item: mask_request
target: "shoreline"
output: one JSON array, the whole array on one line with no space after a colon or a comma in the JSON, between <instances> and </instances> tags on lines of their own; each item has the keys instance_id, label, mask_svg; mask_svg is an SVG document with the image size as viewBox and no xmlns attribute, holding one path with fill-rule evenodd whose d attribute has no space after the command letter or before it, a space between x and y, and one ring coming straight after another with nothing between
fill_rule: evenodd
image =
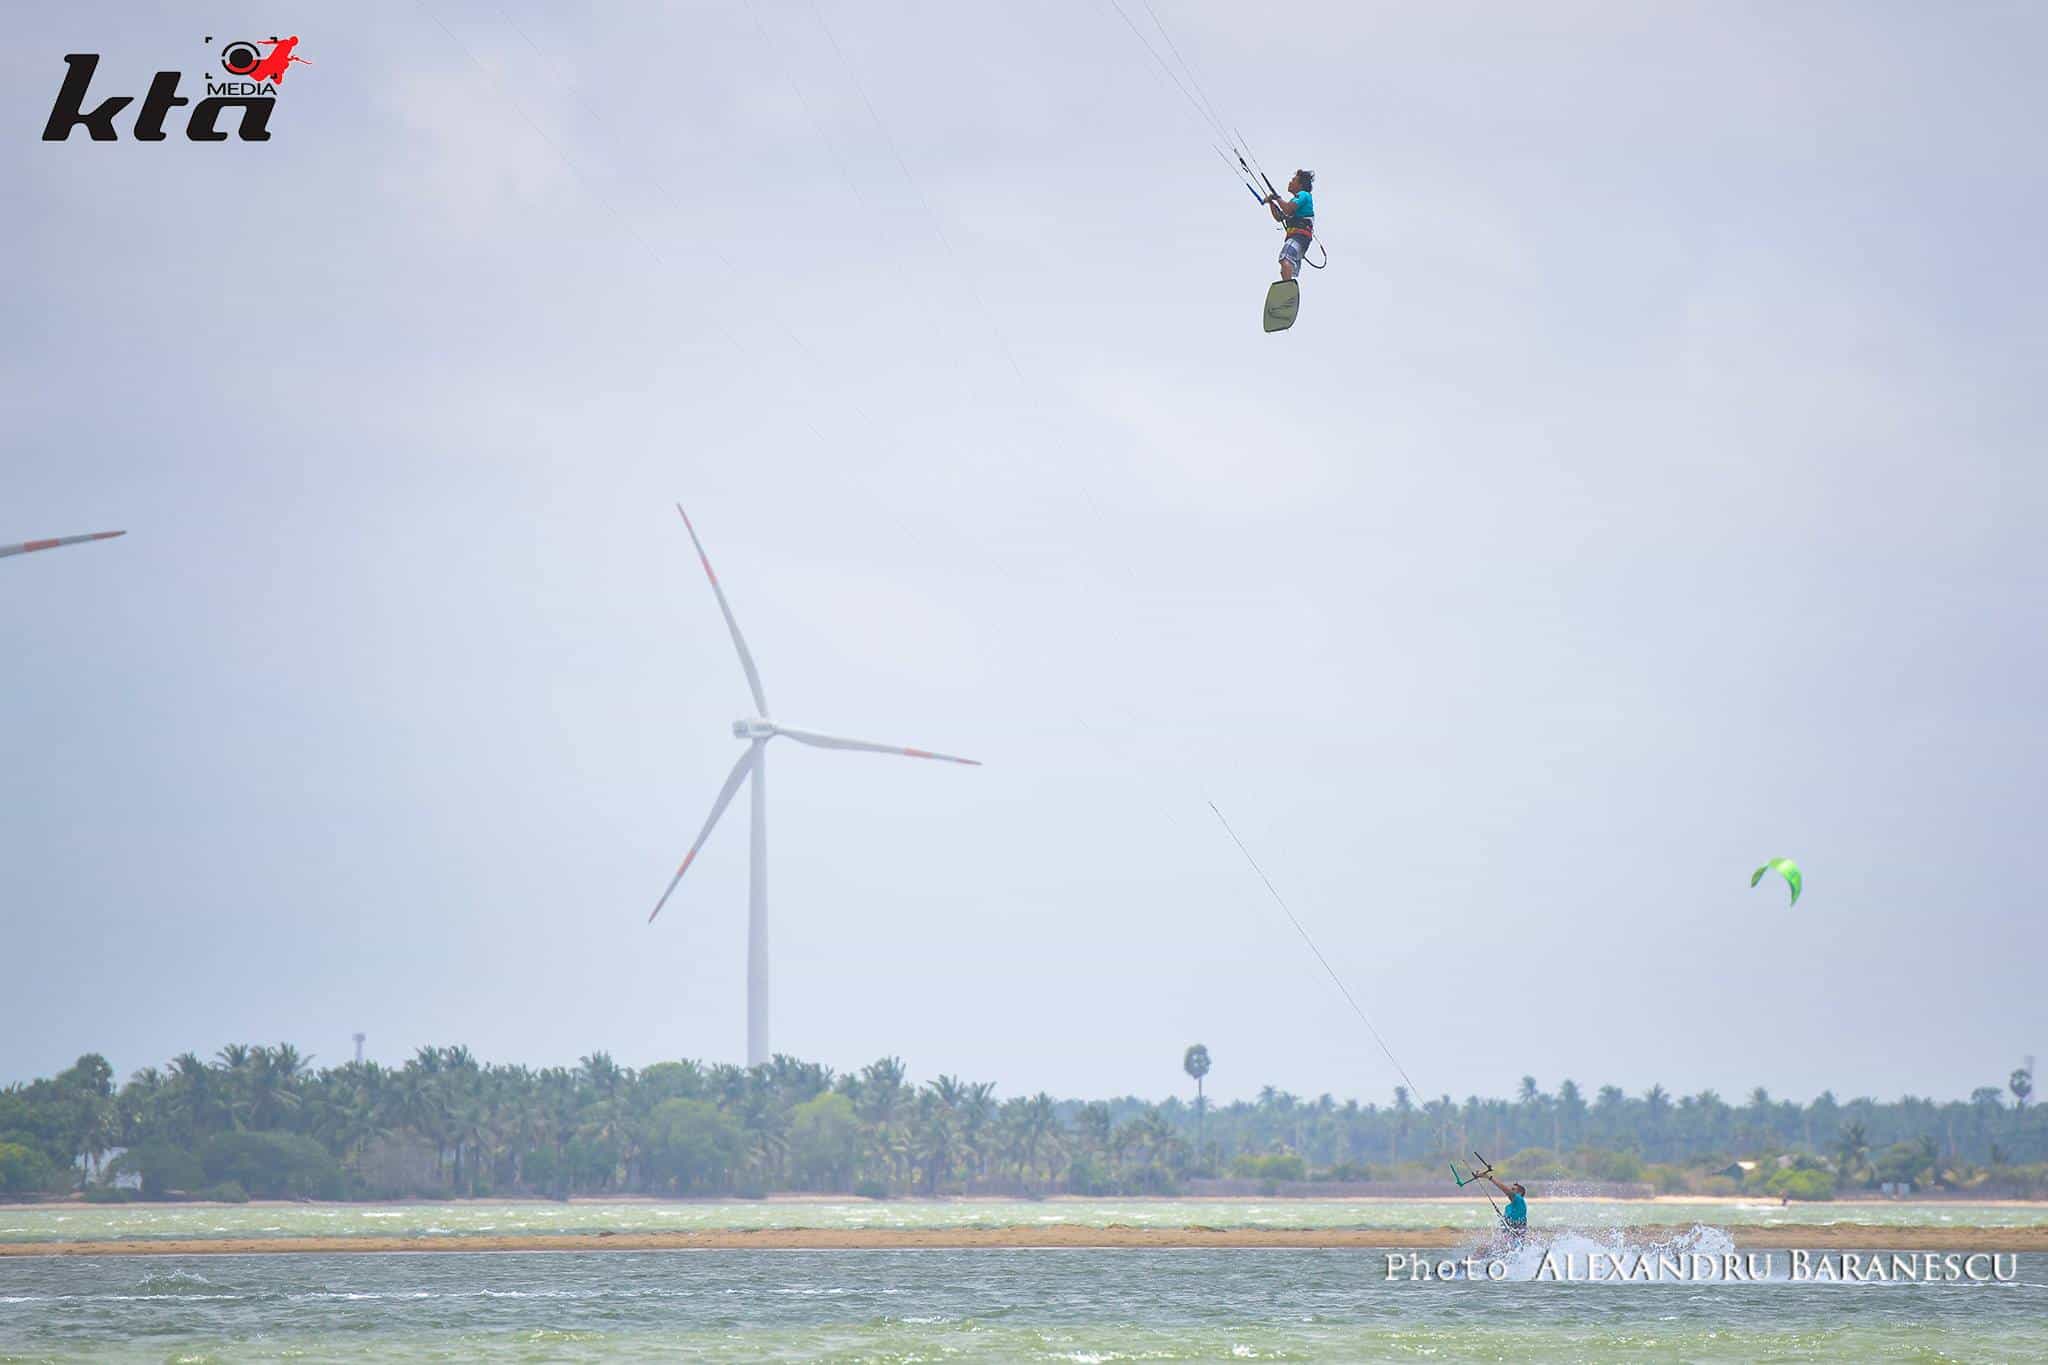
<instances>
[{"instance_id":1,"label":"shoreline","mask_svg":"<svg viewBox=\"0 0 2048 1365\"><path fill-rule=\"evenodd\" d=\"M780 1193L753 1200L729 1196L578 1196L565 1200L526 1195L375 1200L254 1199L237 1203L203 1200L142 1200L102 1205L75 1198L0 1202L0 1213L76 1209L287 1208L359 1209L456 1206L739 1206L872 1205L876 1207L999 1204L1032 1207L1069 1204L1107 1206L1138 1204L1383 1204L1455 1202L1460 1196L1453 1190L1442 1195L1272 1195L1268 1196L1174 1195L1097 1196L1062 1194L1034 1198L1014 1195L910 1196L880 1199L850 1194ZM1823 1201L1794 1201L1795 1208L1920 1205L1969 1208L2048 1208L2048 1199L1854 1195ZM1617 1205L1779 1206L1777 1198L1761 1196L1660 1194L1641 1198L1553 1193L1542 1197L1542 1202Z\"/></svg>"},{"instance_id":2,"label":"shoreline","mask_svg":"<svg viewBox=\"0 0 2048 1365\"><path fill-rule=\"evenodd\" d=\"M1163 1249L1449 1249L1475 1244L1472 1228L1388 1229L1137 1228L1125 1225L1102 1227L1060 1224L1030 1227L934 1229L775 1229L680 1232L387 1237L280 1237L0 1243L0 1257L70 1257L337 1254L344 1253L444 1253L780 1250ZM1965 1228L1837 1224L1802 1226L1735 1225L1722 1228L1742 1250L2048 1252L2048 1228ZM1651 1245L1682 1230L1671 1224L1600 1231L1621 1233L1628 1245Z\"/></svg>"}]
</instances>

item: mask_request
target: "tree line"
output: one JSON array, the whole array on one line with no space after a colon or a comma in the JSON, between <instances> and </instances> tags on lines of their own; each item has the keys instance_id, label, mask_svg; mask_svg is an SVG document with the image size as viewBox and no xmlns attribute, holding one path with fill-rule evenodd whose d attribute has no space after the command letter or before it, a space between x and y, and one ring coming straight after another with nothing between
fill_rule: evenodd
<instances>
[{"instance_id":1,"label":"tree line","mask_svg":"<svg viewBox=\"0 0 2048 1365\"><path fill-rule=\"evenodd\" d=\"M894 1056L847 1073L782 1055L757 1068L674 1060L632 1070L595 1051L572 1068L482 1064L463 1046L421 1048L400 1067L364 1061L317 1069L292 1045L231 1045L205 1060L190 1051L117 1084L106 1059L91 1053L58 1075L0 1089L0 1192L11 1196L340 1198L841 1193L876 1197L960 1194L1175 1194L1213 1177L1262 1181L1443 1181L1445 1158L1481 1149L1520 1179L1642 1182L1670 1192L1748 1189L1805 1198L1886 1183L2048 1196L2048 1133L2025 1068L1963 1100L1776 1099L1760 1086L1742 1100L1605 1086L1590 1096L1568 1079L1549 1092L1528 1076L1513 1097L1419 1100L1398 1086L1389 1103L1309 1099L1266 1086L1254 1100L1211 1104L1201 1090L1212 1059L1198 1043L1183 1058L1193 1097L1057 1100L1047 1094L999 1096L995 1085L944 1075L916 1084Z\"/></svg>"}]
</instances>

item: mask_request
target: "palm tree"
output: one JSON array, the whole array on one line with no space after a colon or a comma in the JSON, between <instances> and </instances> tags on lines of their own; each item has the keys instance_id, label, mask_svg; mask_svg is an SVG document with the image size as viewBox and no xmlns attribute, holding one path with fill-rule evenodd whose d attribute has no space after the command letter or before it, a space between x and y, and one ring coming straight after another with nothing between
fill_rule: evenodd
<instances>
[{"instance_id":1,"label":"palm tree","mask_svg":"<svg viewBox=\"0 0 2048 1365\"><path fill-rule=\"evenodd\" d=\"M1559 1147L1557 1113L1548 1096L1542 1093L1534 1076L1525 1075L1521 1080L1518 1092L1518 1104L1526 1111L1538 1115L1546 1111L1550 1113L1552 1135L1551 1148L1554 1152Z\"/></svg>"},{"instance_id":2,"label":"palm tree","mask_svg":"<svg viewBox=\"0 0 2048 1365\"><path fill-rule=\"evenodd\" d=\"M1747 1132L1751 1135L1751 1141L1767 1143L1775 1139L1774 1106L1767 1089L1760 1085L1752 1089L1745 1110L1748 1120Z\"/></svg>"},{"instance_id":3,"label":"palm tree","mask_svg":"<svg viewBox=\"0 0 2048 1365\"><path fill-rule=\"evenodd\" d=\"M1596 1140L1611 1144L1619 1138L1622 1118L1626 1111L1627 1099L1621 1088L1612 1084L1600 1087L1593 1109Z\"/></svg>"},{"instance_id":4,"label":"palm tree","mask_svg":"<svg viewBox=\"0 0 2048 1365\"><path fill-rule=\"evenodd\" d=\"M782 1053L776 1053L767 1065L769 1087L791 1105L803 1103L832 1088L833 1072L830 1067L801 1061Z\"/></svg>"},{"instance_id":5,"label":"palm tree","mask_svg":"<svg viewBox=\"0 0 2048 1365\"><path fill-rule=\"evenodd\" d=\"M1865 1127L1859 1120L1842 1124L1838 1144L1842 1178L1846 1182L1855 1180L1863 1169L1868 1153L1868 1143Z\"/></svg>"},{"instance_id":6,"label":"palm tree","mask_svg":"<svg viewBox=\"0 0 2048 1365\"><path fill-rule=\"evenodd\" d=\"M180 1137L188 1144L195 1144L204 1133L214 1105L215 1073L193 1053L188 1051L173 1058L169 1064L171 1077L165 1101L167 1112L181 1127Z\"/></svg>"},{"instance_id":7,"label":"palm tree","mask_svg":"<svg viewBox=\"0 0 2048 1365\"><path fill-rule=\"evenodd\" d=\"M1917 1164L1915 1171L1915 1180L1919 1180L1924 1171L1925 1185L1930 1188L1942 1183L1939 1165L1939 1151L1937 1142L1931 1134L1923 1134L1916 1143Z\"/></svg>"},{"instance_id":8,"label":"palm tree","mask_svg":"<svg viewBox=\"0 0 2048 1365\"><path fill-rule=\"evenodd\" d=\"M975 1179L985 1178L987 1173L988 1146L996 1110L993 1098L995 1087L993 1083L982 1082L969 1085L963 1099L961 1110L963 1143L972 1159Z\"/></svg>"},{"instance_id":9,"label":"palm tree","mask_svg":"<svg viewBox=\"0 0 2048 1365\"><path fill-rule=\"evenodd\" d=\"M597 1051L580 1059L577 1075L578 1080L592 1089L603 1099L612 1099L629 1078L629 1073L618 1067L607 1052Z\"/></svg>"},{"instance_id":10,"label":"palm tree","mask_svg":"<svg viewBox=\"0 0 2048 1365\"><path fill-rule=\"evenodd\" d=\"M748 1161L764 1191L779 1184L786 1168L790 1148L788 1109L764 1102L751 1108L743 1118L743 1128L746 1135Z\"/></svg>"},{"instance_id":11,"label":"palm tree","mask_svg":"<svg viewBox=\"0 0 2048 1365\"><path fill-rule=\"evenodd\" d=\"M966 1085L956 1077L948 1074L942 1074L926 1085L926 1090L935 1097L938 1103L949 1109L956 1108L964 1097L966 1090Z\"/></svg>"},{"instance_id":12,"label":"palm tree","mask_svg":"<svg viewBox=\"0 0 2048 1365\"><path fill-rule=\"evenodd\" d=\"M98 1172L103 1154L116 1145L120 1135L120 1117L118 1108L112 1097L96 1094L84 1094L77 1099L77 1120L72 1143L74 1150L82 1160L82 1178L88 1181Z\"/></svg>"},{"instance_id":13,"label":"palm tree","mask_svg":"<svg viewBox=\"0 0 2048 1365\"><path fill-rule=\"evenodd\" d=\"M1700 1092L1694 1101L1699 1127L1697 1141L1709 1148L1719 1148L1724 1140L1729 1108L1714 1089L1709 1088Z\"/></svg>"},{"instance_id":14,"label":"palm tree","mask_svg":"<svg viewBox=\"0 0 2048 1365\"><path fill-rule=\"evenodd\" d=\"M1555 1112L1562 1122L1561 1126L1569 1126L1572 1143L1576 1145L1581 1139L1584 1120L1587 1112L1587 1106L1581 1091L1574 1081L1568 1078L1560 1084ZM1561 1129L1554 1138L1553 1146L1561 1148L1563 1143Z\"/></svg>"},{"instance_id":15,"label":"palm tree","mask_svg":"<svg viewBox=\"0 0 2048 1365\"><path fill-rule=\"evenodd\" d=\"M1091 1102L1082 1106L1076 1113L1075 1120L1076 1145L1083 1155L1107 1161L1110 1157L1113 1141L1113 1119L1108 1105L1101 1102Z\"/></svg>"},{"instance_id":16,"label":"palm tree","mask_svg":"<svg viewBox=\"0 0 2048 1365\"><path fill-rule=\"evenodd\" d=\"M1183 1069L1197 1084L1196 1112L1198 1132L1197 1144L1198 1152L1206 1147L1206 1107L1204 1091L1204 1079L1211 1069L1211 1056L1205 1045L1198 1043L1188 1047L1184 1054Z\"/></svg>"},{"instance_id":17,"label":"palm tree","mask_svg":"<svg viewBox=\"0 0 2048 1365\"><path fill-rule=\"evenodd\" d=\"M1055 1107L1049 1095L1041 1092L1027 1101L1013 1100L1011 1104L1017 1106L1013 1121L1016 1150L1020 1160L1020 1171L1028 1189L1032 1178L1038 1171L1040 1153L1044 1152L1050 1161L1058 1125Z\"/></svg>"},{"instance_id":18,"label":"palm tree","mask_svg":"<svg viewBox=\"0 0 2048 1365\"><path fill-rule=\"evenodd\" d=\"M1654 1084L1644 1095L1647 1134L1661 1153L1666 1151L1665 1137L1668 1118L1671 1107L1669 1095L1660 1084Z\"/></svg>"},{"instance_id":19,"label":"palm tree","mask_svg":"<svg viewBox=\"0 0 2048 1365\"><path fill-rule=\"evenodd\" d=\"M945 1093L935 1086L919 1094L913 1122L912 1148L914 1159L923 1172L926 1194L937 1195L942 1185L949 1181L955 1164L958 1131L955 1107L946 1101Z\"/></svg>"},{"instance_id":20,"label":"palm tree","mask_svg":"<svg viewBox=\"0 0 2048 1365\"><path fill-rule=\"evenodd\" d=\"M1817 1123L1823 1133L1839 1122L1839 1103L1831 1090L1825 1090L1802 1110L1802 1140L1807 1150L1818 1150L1812 1136Z\"/></svg>"},{"instance_id":21,"label":"palm tree","mask_svg":"<svg viewBox=\"0 0 2048 1365\"><path fill-rule=\"evenodd\" d=\"M272 1049L260 1045L250 1049L248 1058L249 1122L253 1129L265 1131L281 1126L286 1115L298 1109L301 1099L299 1086L305 1061L293 1046L287 1043Z\"/></svg>"},{"instance_id":22,"label":"palm tree","mask_svg":"<svg viewBox=\"0 0 2048 1365\"><path fill-rule=\"evenodd\" d=\"M1986 1087L1975 1088L1970 1097L1970 1105L1974 1115L1978 1142L1982 1144L1989 1142L1991 1116L2001 1108L2001 1092L1997 1087Z\"/></svg>"},{"instance_id":23,"label":"palm tree","mask_svg":"<svg viewBox=\"0 0 2048 1365\"><path fill-rule=\"evenodd\" d=\"M252 1069L254 1053L248 1045L230 1043L219 1049L212 1069L220 1080L214 1098L217 1110L227 1128L238 1130L245 1128L251 1111Z\"/></svg>"},{"instance_id":24,"label":"palm tree","mask_svg":"<svg viewBox=\"0 0 2048 1365\"><path fill-rule=\"evenodd\" d=\"M1448 1094L1442 1094L1437 1099L1427 1102L1423 1107L1423 1113L1428 1123L1428 1131L1434 1135L1439 1150L1447 1149L1448 1139L1458 1107ZM1504 1112L1507 1107L1503 1104L1499 1107Z\"/></svg>"},{"instance_id":25,"label":"palm tree","mask_svg":"<svg viewBox=\"0 0 2048 1365\"><path fill-rule=\"evenodd\" d=\"M886 1057L863 1067L854 1099L857 1107L878 1126L885 1126L893 1121L903 1101L906 1070L900 1058Z\"/></svg>"}]
</instances>

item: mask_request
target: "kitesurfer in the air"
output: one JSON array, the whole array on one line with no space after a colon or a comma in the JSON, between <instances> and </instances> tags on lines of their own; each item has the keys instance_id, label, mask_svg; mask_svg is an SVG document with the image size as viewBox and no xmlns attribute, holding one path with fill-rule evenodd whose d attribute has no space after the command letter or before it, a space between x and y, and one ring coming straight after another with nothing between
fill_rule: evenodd
<instances>
[{"instance_id":1,"label":"kitesurfer in the air","mask_svg":"<svg viewBox=\"0 0 2048 1365\"><path fill-rule=\"evenodd\" d=\"M1488 1170L1483 1176L1506 1196L1507 1202L1501 1213L1501 1231L1509 1245L1518 1246L1527 1235L1526 1189L1520 1182L1504 1183Z\"/></svg>"},{"instance_id":2,"label":"kitesurfer in the air","mask_svg":"<svg viewBox=\"0 0 2048 1365\"><path fill-rule=\"evenodd\" d=\"M1265 201L1270 213L1284 228L1285 236L1278 260L1282 280L1295 280L1301 268L1304 254L1312 241L1314 228L1313 171L1300 168L1289 181L1286 195L1269 195Z\"/></svg>"}]
</instances>

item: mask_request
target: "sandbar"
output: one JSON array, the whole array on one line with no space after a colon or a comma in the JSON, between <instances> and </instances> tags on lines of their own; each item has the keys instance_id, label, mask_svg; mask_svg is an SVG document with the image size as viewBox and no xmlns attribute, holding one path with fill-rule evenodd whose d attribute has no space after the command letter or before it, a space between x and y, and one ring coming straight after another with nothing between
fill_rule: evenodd
<instances>
[{"instance_id":1,"label":"sandbar","mask_svg":"<svg viewBox=\"0 0 2048 1365\"><path fill-rule=\"evenodd\" d=\"M1473 1246L1477 1238L1471 1228L1394 1229L1354 1228L1158 1228L1058 1224L1001 1228L845 1229L817 1228L556 1234L403 1236L301 1236L0 1242L0 1257L384 1253L587 1252L722 1250L936 1250L1089 1248L1170 1249L1227 1248L1252 1249L1447 1249ZM1722 1229L1744 1250L2048 1252L2048 1226L1971 1228L1834 1223L1825 1225L1731 1226ZM1617 1232L1630 1245L1655 1245L1684 1231L1675 1225L1649 1225L1620 1229L1586 1230L1604 1240Z\"/></svg>"}]
</instances>

